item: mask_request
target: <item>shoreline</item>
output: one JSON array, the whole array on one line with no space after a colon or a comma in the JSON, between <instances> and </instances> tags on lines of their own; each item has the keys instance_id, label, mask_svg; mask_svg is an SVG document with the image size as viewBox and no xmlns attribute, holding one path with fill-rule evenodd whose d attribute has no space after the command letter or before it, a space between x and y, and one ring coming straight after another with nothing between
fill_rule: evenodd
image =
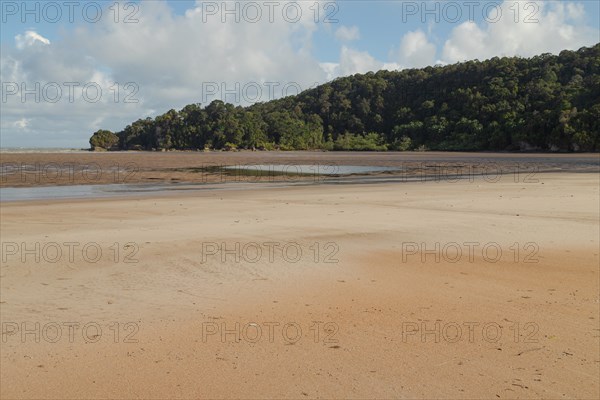
<instances>
[{"instance_id":1,"label":"shoreline","mask_svg":"<svg viewBox=\"0 0 600 400\"><path fill-rule=\"evenodd\" d=\"M303 166L306 176L293 176L294 180L312 179L316 170L336 176L336 169L347 166L381 167L394 168L408 176L486 174L492 177L496 174L514 174L522 179L542 171L600 172L600 156L585 154L553 154L459 153L405 153L298 152L176 153L107 153L52 153L2 154L0 161L2 168L0 176L0 187L22 187L103 184L179 183L184 184L207 183L218 183L223 180L223 173L212 171L227 166L240 166L274 164L289 165L290 173L283 176L291 178L297 166ZM248 181L269 181L271 175L254 177ZM339 175L340 180L348 176ZM388 174L379 173L382 177Z\"/></svg>"},{"instance_id":2,"label":"shoreline","mask_svg":"<svg viewBox=\"0 0 600 400\"><path fill-rule=\"evenodd\" d=\"M142 154L155 153L320 153L368 153L373 154L400 153L406 154L419 153L448 154L456 153L463 154L475 153L484 154L529 154L568 155L580 155L600 154L600 152L570 151L529 150L509 151L486 151L482 150L478 151L458 150L426 150L422 151L416 150L387 150L383 151L369 150L334 150L320 149L298 150L281 150L237 149L233 150L217 149L176 149L154 150L94 150L91 148L64 148L58 147L54 148L50 147L42 148L8 147L0 147L0 154L30 154L38 152L44 154L53 153L74 152L94 153L98 154L113 153L138 153Z\"/></svg>"},{"instance_id":3,"label":"shoreline","mask_svg":"<svg viewBox=\"0 0 600 400\"><path fill-rule=\"evenodd\" d=\"M336 177L303 178L293 180L285 179L274 180L268 179L257 181L238 181L222 182L214 181L198 183L192 181L188 182L146 183L119 183L89 184L82 182L75 184L70 184L26 186L0 186L0 204L47 202L78 200L87 200L94 201L106 199L137 199L150 197L193 196L205 191L244 191L314 186L363 185L375 185L436 182L453 182L462 181L472 184L477 182L482 184L493 183L489 179L505 178L514 174L508 172L490 177L484 173L478 174L446 175L442 177L438 175L406 175L391 173L355 174L334 178ZM598 172L590 171L567 171L548 170L546 171L537 171L536 174L593 174ZM71 194L65 194L63 190L71 190Z\"/></svg>"}]
</instances>

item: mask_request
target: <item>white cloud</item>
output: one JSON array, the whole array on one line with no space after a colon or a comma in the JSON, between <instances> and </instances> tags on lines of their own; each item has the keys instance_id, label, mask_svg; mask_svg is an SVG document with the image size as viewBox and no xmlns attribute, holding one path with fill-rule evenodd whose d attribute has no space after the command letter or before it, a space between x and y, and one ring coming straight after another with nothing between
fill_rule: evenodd
<instances>
[{"instance_id":1,"label":"white cloud","mask_svg":"<svg viewBox=\"0 0 600 400\"><path fill-rule=\"evenodd\" d=\"M21 119L16 121L12 124L13 126L22 130L24 130L29 126L30 122L31 121L26 118L21 118Z\"/></svg>"},{"instance_id":2,"label":"white cloud","mask_svg":"<svg viewBox=\"0 0 600 400\"><path fill-rule=\"evenodd\" d=\"M328 82L329 81L332 80L340 75L339 70L339 63L320 63L320 65L323 70L326 74L326 78Z\"/></svg>"},{"instance_id":3,"label":"white cloud","mask_svg":"<svg viewBox=\"0 0 600 400\"><path fill-rule=\"evenodd\" d=\"M15 36L15 44L18 49L23 49L26 47L34 46L36 43L40 43L44 45L50 45L50 41L46 38L42 36L34 31L28 30L23 35L19 34Z\"/></svg>"},{"instance_id":4,"label":"white cloud","mask_svg":"<svg viewBox=\"0 0 600 400\"><path fill-rule=\"evenodd\" d=\"M360 32L358 27L356 26L349 27L345 26L342 26L336 30L335 35L336 38L341 41L347 42L356 40L360 38Z\"/></svg>"},{"instance_id":5,"label":"white cloud","mask_svg":"<svg viewBox=\"0 0 600 400\"><path fill-rule=\"evenodd\" d=\"M443 48L442 55L443 60L450 63L473 59L485 59L497 56L529 56L549 52L555 54L565 49L575 50L581 47L593 45L598 42L599 35L598 30L585 26L582 19L585 14L582 4L563 4L559 2L545 2L541 1L517 2L507 0L500 5L502 12L502 17L496 23L488 23L481 27L473 22L466 22L453 29Z\"/></svg>"},{"instance_id":6,"label":"white cloud","mask_svg":"<svg viewBox=\"0 0 600 400\"><path fill-rule=\"evenodd\" d=\"M400 69L401 65L394 62L386 62L380 61L371 56L368 52L362 52L344 46L341 51L340 58L340 63L320 63L321 67L326 73L328 81L338 77L352 75L358 73L365 73L371 71L375 72L381 70L386 70L391 71Z\"/></svg>"},{"instance_id":7,"label":"white cloud","mask_svg":"<svg viewBox=\"0 0 600 400\"><path fill-rule=\"evenodd\" d=\"M400 64L393 62L389 63L383 63L382 67L380 68L383 70L393 71L397 70L402 69L402 66Z\"/></svg>"},{"instance_id":8,"label":"white cloud","mask_svg":"<svg viewBox=\"0 0 600 400\"><path fill-rule=\"evenodd\" d=\"M436 47L433 43L429 42L426 34L420 30L416 30L407 33L402 37L398 51L392 51L392 57L398 60L399 64L407 68L415 68L428 66L434 64L436 53Z\"/></svg>"},{"instance_id":9,"label":"white cloud","mask_svg":"<svg viewBox=\"0 0 600 400\"><path fill-rule=\"evenodd\" d=\"M572 3L568 3L566 7L567 7L568 17L577 20L581 20L585 15L585 9L583 5L584 4L578 3L579 4Z\"/></svg>"},{"instance_id":10,"label":"white cloud","mask_svg":"<svg viewBox=\"0 0 600 400\"><path fill-rule=\"evenodd\" d=\"M359 73L364 73L381 69L383 62L378 61L367 52L365 51L359 51L343 46L341 50L339 68L340 75L344 76Z\"/></svg>"}]
</instances>

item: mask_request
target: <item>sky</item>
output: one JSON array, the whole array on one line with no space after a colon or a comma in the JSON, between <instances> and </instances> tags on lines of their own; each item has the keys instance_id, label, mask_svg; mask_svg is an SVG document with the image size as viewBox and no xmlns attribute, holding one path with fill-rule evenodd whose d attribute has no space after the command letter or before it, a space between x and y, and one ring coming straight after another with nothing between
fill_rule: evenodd
<instances>
[{"instance_id":1,"label":"sky","mask_svg":"<svg viewBox=\"0 0 600 400\"><path fill-rule=\"evenodd\" d=\"M0 122L0 147L38 147L85 148L92 133L99 129L118 131L137 119L151 117L194 103L206 105L217 98L241 106L297 93L338 77L384 69L397 70L500 56L531 56L544 53L556 54L565 49L574 50L600 42L600 10L598 1L530 1L526 0L464 1L359 1L355 0L259 1L174 1L160 0L120 2L114 1L0 1L0 79L1 83Z\"/></svg>"}]
</instances>

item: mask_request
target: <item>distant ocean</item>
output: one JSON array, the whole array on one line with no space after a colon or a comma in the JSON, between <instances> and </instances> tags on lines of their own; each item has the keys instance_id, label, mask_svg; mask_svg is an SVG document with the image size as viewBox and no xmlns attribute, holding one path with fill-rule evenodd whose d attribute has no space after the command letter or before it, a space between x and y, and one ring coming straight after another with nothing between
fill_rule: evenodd
<instances>
[{"instance_id":1,"label":"distant ocean","mask_svg":"<svg viewBox=\"0 0 600 400\"><path fill-rule=\"evenodd\" d=\"M74 153L89 152L85 149L65 148L38 148L16 147L0 147L0 153Z\"/></svg>"}]
</instances>

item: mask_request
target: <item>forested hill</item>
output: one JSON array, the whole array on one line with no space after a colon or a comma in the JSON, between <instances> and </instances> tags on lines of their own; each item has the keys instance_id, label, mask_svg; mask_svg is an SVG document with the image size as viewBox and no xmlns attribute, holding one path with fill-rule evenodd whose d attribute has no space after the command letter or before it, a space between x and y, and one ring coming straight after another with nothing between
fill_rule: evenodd
<instances>
[{"instance_id":1,"label":"forested hill","mask_svg":"<svg viewBox=\"0 0 600 400\"><path fill-rule=\"evenodd\" d=\"M153 119L138 120L116 134L104 130L96 132L89 141L93 148L132 149L275 149L290 150L303 149L354 150L489 150L600 151L600 44L575 51L562 51L558 56L545 54L529 58L495 58L485 61L472 61L450 65L398 71L382 71L341 78L294 96L246 107L238 107L215 100L204 108L197 104L188 105L180 111L171 110Z\"/></svg>"}]
</instances>

